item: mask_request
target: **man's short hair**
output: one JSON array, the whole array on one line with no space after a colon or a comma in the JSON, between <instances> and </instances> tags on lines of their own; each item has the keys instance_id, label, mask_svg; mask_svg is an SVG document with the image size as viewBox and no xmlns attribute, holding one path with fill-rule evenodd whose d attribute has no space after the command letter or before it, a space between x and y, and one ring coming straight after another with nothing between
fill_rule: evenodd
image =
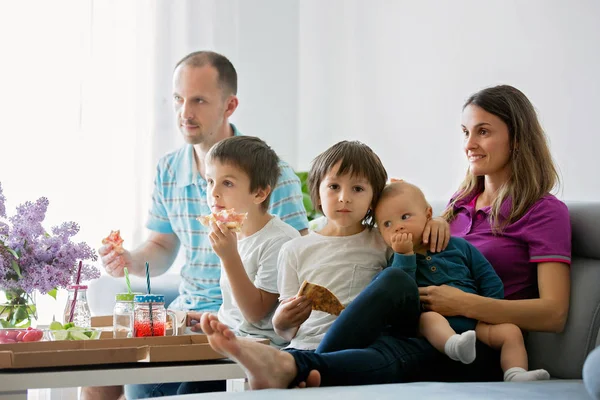
<instances>
[{"instance_id":1,"label":"man's short hair","mask_svg":"<svg viewBox=\"0 0 600 400\"><path fill-rule=\"evenodd\" d=\"M279 158L275 151L262 140L256 137L250 136L233 136L217 142L210 150L207 155L207 162L218 161L225 164L230 164L244 171L250 179L250 192L252 193L259 189L265 189L270 186L271 191L261 205L265 211L268 209L271 195L276 186L280 173Z\"/></svg>"},{"instance_id":2,"label":"man's short hair","mask_svg":"<svg viewBox=\"0 0 600 400\"><path fill-rule=\"evenodd\" d=\"M176 64L175 69L182 65L194 67L202 67L206 65L210 65L216 69L218 73L218 78L219 84L226 95L237 95L237 73L232 63L224 56L218 53L210 51L198 51L189 54L182 59Z\"/></svg>"}]
</instances>

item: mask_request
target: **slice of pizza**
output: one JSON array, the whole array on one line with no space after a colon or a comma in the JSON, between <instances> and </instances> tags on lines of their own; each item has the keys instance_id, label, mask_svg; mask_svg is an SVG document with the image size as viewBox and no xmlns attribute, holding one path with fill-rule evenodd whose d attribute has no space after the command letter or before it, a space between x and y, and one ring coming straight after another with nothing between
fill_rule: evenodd
<instances>
[{"instance_id":1,"label":"slice of pizza","mask_svg":"<svg viewBox=\"0 0 600 400\"><path fill-rule=\"evenodd\" d=\"M107 245L105 244L110 244L114 247L113 248L118 254L122 254L124 251L122 245L124 241L121 236L120 234L120 230L112 231L112 229L110 233L107 237L102 240L102 244Z\"/></svg>"},{"instance_id":2,"label":"slice of pizza","mask_svg":"<svg viewBox=\"0 0 600 400\"><path fill-rule=\"evenodd\" d=\"M342 304L336 296L329 290L323 286L311 283L305 280L301 286L297 296L304 296L312 301L312 310L322 311L336 316L340 314L345 307Z\"/></svg>"},{"instance_id":3,"label":"slice of pizza","mask_svg":"<svg viewBox=\"0 0 600 400\"><path fill-rule=\"evenodd\" d=\"M208 215L198 217L197 220L203 225L209 227L211 222L220 222L224 224L227 228L235 232L240 232L243 224L247 216L247 213L236 213L234 209L226 209L222 210L217 213L212 213Z\"/></svg>"}]
</instances>

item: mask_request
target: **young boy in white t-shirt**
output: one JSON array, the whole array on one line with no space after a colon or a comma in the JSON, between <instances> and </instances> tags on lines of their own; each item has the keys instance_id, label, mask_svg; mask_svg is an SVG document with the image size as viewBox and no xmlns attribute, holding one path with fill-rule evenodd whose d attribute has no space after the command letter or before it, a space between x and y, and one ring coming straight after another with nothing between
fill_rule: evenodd
<instances>
[{"instance_id":1,"label":"young boy in white t-shirt","mask_svg":"<svg viewBox=\"0 0 600 400\"><path fill-rule=\"evenodd\" d=\"M236 213L248 213L239 233L235 233L220 223L211 222L212 231L209 236L213 249L220 259L222 270L220 281L223 302L218 312L218 319L239 335L267 338L277 347L285 345L286 341L274 332L271 318L278 304L279 293L277 285L278 277L277 259L281 246L292 239L301 236L297 230L268 212L270 196L279 176L278 156L265 142L256 137L244 136L235 136L219 142L212 147L205 160L205 175L207 183L207 199L213 213L228 209L234 209ZM190 312L187 316L199 320L201 316ZM193 330L199 330L199 325L195 325Z\"/></svg>"}]
</instances>

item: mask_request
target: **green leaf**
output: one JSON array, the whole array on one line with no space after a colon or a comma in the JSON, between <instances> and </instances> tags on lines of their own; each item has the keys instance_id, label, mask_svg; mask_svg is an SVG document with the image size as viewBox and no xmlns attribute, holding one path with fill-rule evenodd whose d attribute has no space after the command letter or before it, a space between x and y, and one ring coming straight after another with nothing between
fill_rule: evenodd
<instances>
[{"instance_id":1,"label":"green leaf","mask_svg":"<svg viewBox=\"0 0 600 400\"><path fill-rule=\"evenodd\" d=\"M14 250L7 247L6 246L6 250L11 254L17 259L19 259L19 255Z\"/></svg>"},{"instance_id":2,"label":"green leaf","mask_svg":"<svg viewBox=\"0 0 600 400\"><path fill-rule=\"evenodd\" d=\"M29 318L29 314L27 308L27 306L19 306L14 314L11 322L13 325L17 325L24 326L19 323L21 322L28 319Z\"/></svg>"},{"instance_id":3,"label":"green leaf","mask_svg":"<svg viewBox=\"0 0 600 400\"><path fill-rule=\"evenodd\" d=\"M310 196L304 193L303 196L303 204L307 214L311 214L314 210Z\"/></svg>"},{"instance_id":4,"label":"green leaf","mask_svg":"<svg viewBox=\"0 0 600 400\"><path fill-rule=\"evenodd\" d=\"M22 278L22 274L21 273L20 268L16 260L11 260L11 264L13 269L16 273L19 278Z\"/></svg>"},{"instance_id":5,"label":"green leaf","mask_svg":"<svg viewBox=\"0 0 600 400\"><path fill-rule=\"evenodd\" d=\"M57 288L53 288L55 289L50 290L47 294L56 300L57 292Z\"/></svg>"},{"instance_id":6,"label":"green leaf","mask_svg":"<svg viewBox=\"0 0 600 400\"><path fill-rule=\"evenodd\" d=\"M9 322L3 319L0 319L0 326L3 328L14 328L14 325L13 325Z\"/></svg>"},{"instance_id":7,"label":"green leaf","mask_svg":"<svg viewBox=\"0 0 600 400\"><path fill-rule=\"evenodd\" d=\"M308 178L308 172L304 172L304 171L302 172L296 172L296 174L299 178L302 183L306 182Z\"/></svg>"}]
</instances>

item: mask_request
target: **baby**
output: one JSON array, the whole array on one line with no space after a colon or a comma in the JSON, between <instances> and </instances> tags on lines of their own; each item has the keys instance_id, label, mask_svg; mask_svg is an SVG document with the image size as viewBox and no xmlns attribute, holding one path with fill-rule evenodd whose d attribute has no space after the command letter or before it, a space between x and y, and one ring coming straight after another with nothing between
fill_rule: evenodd
<instances>
[{"instance_id":1,"label":"baby","mask_svg":"<svg viewBox=\"0 0 600 400\"><path fill-rule=\"evenodd\" d=\"M503 299L503 284L491 265L475 247L462 238L452 237L446 249L438 253L430 253L422 242L422 236L426 223L432 216L432 210L421 190L417 187L404 181L397 181L385 186L375 210L375 218L379 229L386 243L395 251L391 266L401 268L414 279L419 287L435 285L449 285L464 291L482 296ZM549 373L544 370L527 371L528 366L527 355L521 330L516 325L508 323L493 325L460 316L446 318L437 312L427 311L420 314L419 331L435 348L452 359L467 364L472 363L476 357L475 344L477 338L490 347L501 350L501 362L505 381L528 381L549 379Z\"/></svg>"}]
</instances>

